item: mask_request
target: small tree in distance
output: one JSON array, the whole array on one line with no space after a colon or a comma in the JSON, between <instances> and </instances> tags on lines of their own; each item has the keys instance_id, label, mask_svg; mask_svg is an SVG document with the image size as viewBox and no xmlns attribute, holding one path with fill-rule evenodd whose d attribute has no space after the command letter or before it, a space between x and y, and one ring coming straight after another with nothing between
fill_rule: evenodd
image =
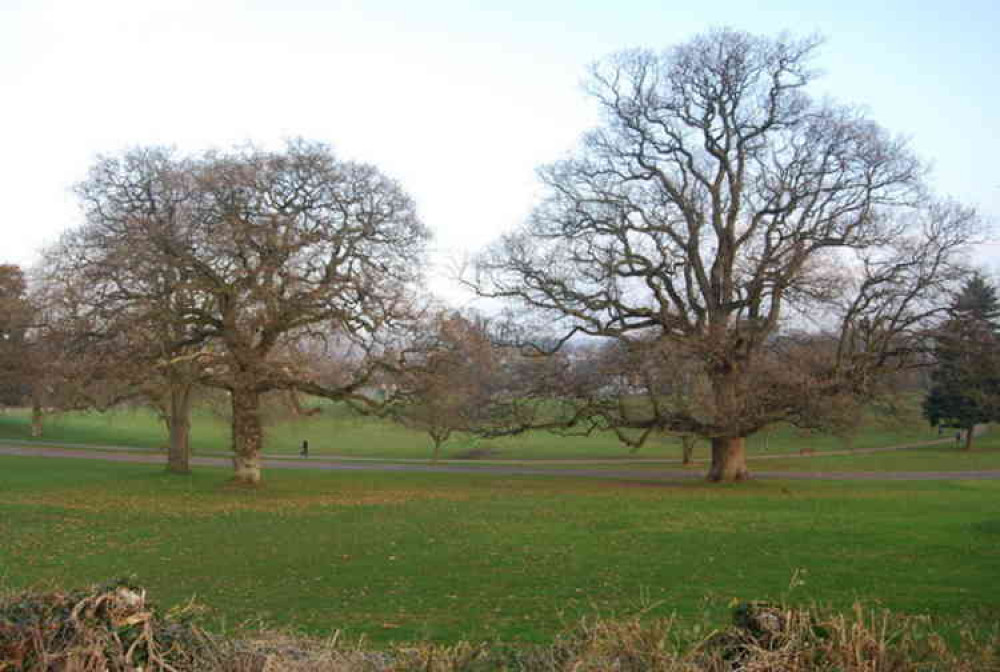
<instances>
[{"instance_id":1,"label":"small tree in distance","mask_svg":"<svg viewBox=\"0 0 1000 672\"><path fill-rule=\"evenodd\" d=\"M31 409L30 434L36 438L43 436L45 415L54 410L78 409L98 404L108 397L108 389L99 376L82 375L85 369L84 360L93 361L91 353L77 352L61 330L54 328L51 308L45 292L36 287L31 290L23 272L16 266L0 266L0 403L21 405L28 403Z\"/></svg>"},{"instance_id":2,"label":"small tree in distance","mask_svg":"<svg viewBox=\"0 0 1000 672\"><path fill-rule=\"evenodd\" d=\"M924 414L932 425L959 428L965 433L964 450L972 450L976 424L1000 420L1000 341L996 322L1000 314L1000 303L996 295L996 288L977 272L968 280L954 300L950 312L950 318L936 333L935 359L936 364L931 376L931 387L923 403Z\"/></svg>"},{"instance_id":3,"label":"small tree in distance","mask_svg":"<svg viewBox=\"0 0 1000 672\"><path fill-rule=\"evenodd\" d=\"M501 367L498 354L481 325L457 313L443 310L432 318L411 360L399 375L391 378L397 386L389 413L391 417L405 426L426 432L433 442L432 461L439 460L441 447L456 432L481 432L488 424L488 414L493 402L493 386Z\"/></svg>"},{"instance_id":4,"label":"small tree in distance","mask_svg":"<svg viewBox=\"0 0 1000 672\"><path fill-rule=\"evenodd\" d=\"M26 363L29 357L28 331L33 318L33 311L28 297L26 281L22 269L18 266L10 264L0 264L0 407L19 405L28 397L30 384Z\"/></svg>"}]
</instances>

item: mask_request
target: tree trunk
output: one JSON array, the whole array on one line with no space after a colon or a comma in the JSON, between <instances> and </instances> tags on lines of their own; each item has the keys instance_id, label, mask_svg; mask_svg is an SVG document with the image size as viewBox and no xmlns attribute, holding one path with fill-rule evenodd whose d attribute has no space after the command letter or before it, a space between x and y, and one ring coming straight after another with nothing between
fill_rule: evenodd
<instances>
[{"instance_id":1,"label":"tree trunk","mask_svg":"<svg viewBox=\"0 0 1000 672\"><path fill-rule=\"evenodd\" d=\"M711 441L712 461L707 480L711 482L735 482L749 479L749 472L746 465L745 438L738 429L733 429L729 436L713 437ZM742 385L736 366L729 366L726 370L711 379L715 404L714 411L717 423L737 426L744 409L745 395L750 393L745 390L741 393Z\"/></svg>"},{"instance_id":2,"label":"tree trunk","mask_svg":"<svg viewBox=\"0 0 1000 672\"><path fill-rule=\"evenodd\" d=\"M965 439L963 447L963 450L967 452L972 450L975 426L973 425L965 429Z\"/></svg>"},{"instance_id":3,"label":"tree trunk","mask_svg":"<svg viewBox=\"0 0 1000 672\"><path fill-rule=\"evenodd\" d=\"M190 407L191 385L180 385L171 388L170 393L168 412L166 420L169 436L167 471L171 473L182 474L187 474L191 473L190 464L191 451L190 446Z\"/></svg>"},{"instance_id":4,"label":"tree trunk","mask_svg":"<svg viewBox=\"0 0 1000 672\"><path fill-rule=\"evenodd\" d=\"M716 437L711 439L712 449L712 464L706 480L713 482L735 482L749 479L749 472L746 464L745 441L744 437Z\"/></svg>"},{"instance_id":5,"label":"tree trunk","mask_svg":"<svg viewBox=\"0 0 1000 672\"><path fill-rule=\"evenodd\" d=\"M40 438L43 434L43 412L40 401L36 398L34 398L32 404L31 427L31 436L34 438Z\"/></svg>"},{"instance_id":6,"label":"tree trunk","mask_svg":"<svg viewBox=\"0 0 1000 672\"><path fill-rule=\"evenodd\" d=\"M697 439L696 437L688 435L684 435L681 437L682 447L682 465L690 465L693 460L693 453Z\"/></svg>"},{"instance_id":7,"label":"tree trunk","mask_svg":"<svg viewBox=\"0 0 1000 672\"><path fill-rule=\"evenodd\" d=\"M260 395L257 390L247 386L235 386L231 391L232 413L232 441L234 472L234 479L238 484L255 485L260 482L260 453L263 437L259 410L260 404Z\"/></svg>"}]
</instances>

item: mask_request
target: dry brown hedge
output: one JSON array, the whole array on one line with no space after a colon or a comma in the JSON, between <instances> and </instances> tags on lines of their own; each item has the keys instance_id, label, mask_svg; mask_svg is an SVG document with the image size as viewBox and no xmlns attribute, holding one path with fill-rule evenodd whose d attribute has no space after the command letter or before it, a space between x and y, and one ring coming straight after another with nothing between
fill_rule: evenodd
<instances>
[{"instance_id":1,"label":"dry brown hedge","mask_svg":"<svg viewBox=\"0 0 1000 672\"><path fill-rule=\"evenodd\" d=\"M952 647L930 628L929 618L899 616L886 610L866 610L859 606L845 614L817 609L800 610L760 603L741 604L733 611L733 626L697 639L672 619L585 620L546 646L512 646L463 643L447 646L417 643L378 650L344 643L339 637L323 640L260 632L248 639L231 639L208 634L195 624L198 609L190 605L161 614L148 602L143 588L120 581L86 590L14 594L0 599L0 672L29 671L62 672L306 672L509 671L540 672L654 671L683 672L987 672L1000 669L1000 639L995 625L964 636L961 647Z\"/></svg>"}]
</instances>

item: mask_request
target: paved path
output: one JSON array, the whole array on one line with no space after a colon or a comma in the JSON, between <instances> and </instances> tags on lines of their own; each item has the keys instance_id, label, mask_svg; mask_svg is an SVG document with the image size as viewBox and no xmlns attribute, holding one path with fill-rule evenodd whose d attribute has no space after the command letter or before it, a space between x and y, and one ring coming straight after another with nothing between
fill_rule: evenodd
<instances>
[{"instance_id":1,"label":"paved path","mask_svg":"<svg viewBox=\"0 0 1000 672\"><path fill-rule=\"evenodd\" d=\"M326 458L284 459L264 458L262 462L265 468L343 471L421 472L428 473L483 473L503 475L561 475L565 476L653 481L692 480L705 477L702 471L568 468L553 469L537 468L524 465L484 465L428 464L381 462L346 462ZM826 472L753 470L753 478L758 479L828 480L992 480L1000 479L1000 470L940 472ZM18 444L0 441L0 455L63 458L162 464L165 459L163 455L151 452L126 452L122 450L96 450L92 448L73 448ZM229 458L200 456L191 458L192 465L231 467ZM889 450L897 450L903 447L890 447Z\"/></svg>"}]
</instances>

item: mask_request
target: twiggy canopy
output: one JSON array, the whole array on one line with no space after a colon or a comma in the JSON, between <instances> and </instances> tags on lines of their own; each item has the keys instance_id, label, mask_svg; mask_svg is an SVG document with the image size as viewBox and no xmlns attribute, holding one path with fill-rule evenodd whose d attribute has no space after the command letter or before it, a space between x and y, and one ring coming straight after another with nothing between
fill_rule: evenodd
<instances>
[{"instance_id":1,"label":"twiggy canopy","mask_svg":"<svg viewBox=\"0 0 1000 672\"><path fill-rule=\"evenodd\" d=\"M185 158L163 149L137 149L119 157L101 159L78 189L86 215L86 225L66 237L54 258L84 281L95 322L108 330L125 331L147 343L161 368L197 361L200 381L230 390L233 400L234 450L253 481L261 439L257 397L268 390L294 388L339 399L359 393L371 380L375 356L388 350L393 327L408 318L412 308L409 290L420 275L428 231L418 219L413 202L400 186L370 165L338 160L325 145L294 141L282 151L265 151L249 147ZM307 359L325 344L351 356L335 380Z\"/></svg>"},{"instance_id":2,"label":"twiggy canopy","mask_svg":"<svg viewBox=\"0 0 1000 672\"><path fill-rule=\"evenodd\" d=\"M958 252L975 230L975 214L956 205L928 206L921 163L905 145L856 109L810 98L805 89L815 76L808 64L818 41L763 37L719 29L661 53L641 50L622 52L594 66L588 88L604 118L571 157L540 169L547 195L525 225L478 258L475 285L482 295L505 297L543 314L568 338L576 332L631 342L653 339L699 361L713 388L711 403L694 417L682 409L657 411L642 422L716 438L741 437L793 412L787 394L765 405L753 389L768 382L756 373L787 318L797 314L819 319L841 344L824 377L843 381L851 367L887 364L886 353L903 354L903 341L932 311L933 293L952 280Z\"/></svg>"}]
</instances>

